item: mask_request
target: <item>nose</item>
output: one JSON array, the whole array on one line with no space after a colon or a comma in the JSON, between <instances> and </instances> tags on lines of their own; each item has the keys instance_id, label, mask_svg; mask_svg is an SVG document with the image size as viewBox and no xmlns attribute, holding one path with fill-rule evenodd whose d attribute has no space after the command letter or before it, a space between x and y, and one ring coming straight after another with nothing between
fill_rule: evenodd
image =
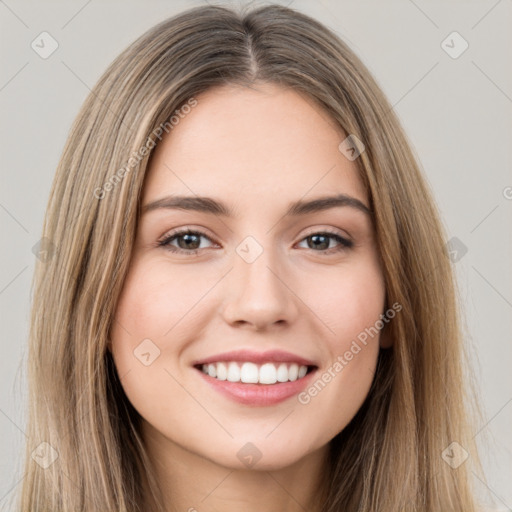
<instances>
[{"instance_id":1,"label":"nose","mask_svg":"<svg viewBox=\"0 0 512 512\"><path fill-rule=\"evenodd\" d=\"M224 287L226 299L224 303L223 314L225 321L232 325L247 326L254 330L264 330L276 325L292 324L296 319L299 311L297 300L299 300L293 292L293 287L289 275L283 271L284 265L279 265L270 249L265 248L262 253L255 261L248 263L235 252L234 257L234 268L228 275Z\"/></svg>"}]
</instances>

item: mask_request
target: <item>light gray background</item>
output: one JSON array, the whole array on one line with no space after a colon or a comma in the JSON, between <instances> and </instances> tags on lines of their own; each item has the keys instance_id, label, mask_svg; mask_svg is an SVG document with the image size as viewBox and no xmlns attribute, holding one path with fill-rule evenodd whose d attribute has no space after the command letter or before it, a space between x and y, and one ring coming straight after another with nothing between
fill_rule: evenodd
<instances>
[{"instance_id":1,"label":"light gray background","mask_svg":"<svg viewBox=\"0 0 512 512\"><path fill-rule=\"evenodd\" d=\"M481 445L491 495L502 510L512 509L512 440L510 435L512 420L512 264L512 175L511 171L512 43L512 0L452 1L400 0L373 1L295 0L290 5L316 18L338 33L359 55L374 74L403 123L433 189L450 237L457 237L469 250L455 265L467 318L467 341L479 381L486 420L474 434ZM60 2L0 0L1 39L0 104L2 119L0 139L2 159L0 199L0 221L3 247L0 271L1 336L0 359L0 508L7 510L23 476L19 467L25 441L25 369L30 287L35 258L31 248L39 241L44 211L55 169L72 121L93 84L115 56L144 31L164 18L203 2L66 0ZM440 43L455 30L470 44L468 50L454 60L444 51ZM30 46L42 31L48 31L60 46L48 59L42 59ZM487 488L476 479L475 485L480 493Z\"/></svg>"}]
</instances>

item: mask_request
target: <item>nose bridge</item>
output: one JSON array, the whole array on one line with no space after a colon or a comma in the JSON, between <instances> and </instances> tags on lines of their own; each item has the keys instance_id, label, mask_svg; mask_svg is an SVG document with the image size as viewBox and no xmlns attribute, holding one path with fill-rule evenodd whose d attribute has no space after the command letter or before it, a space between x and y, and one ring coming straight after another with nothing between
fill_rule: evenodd
<instances>
[{"instance_id":1,"label":"nose bridge","mask_svg":"<svg viewBox=\"0 0 512 512\"><path fill-rule=\"evenodd\" d=\"M233 270L230 274L226 290L226 301L224 311L225 318L229 323L244 322L260 328L278 322L286 321L292 322L297 312L294 296L287 286L286 277L283 272L284 265L278 260L279 252L273 242L271 236L257 239L249 235L237 246L233 255Z\"/></svg>"}]
</instances>

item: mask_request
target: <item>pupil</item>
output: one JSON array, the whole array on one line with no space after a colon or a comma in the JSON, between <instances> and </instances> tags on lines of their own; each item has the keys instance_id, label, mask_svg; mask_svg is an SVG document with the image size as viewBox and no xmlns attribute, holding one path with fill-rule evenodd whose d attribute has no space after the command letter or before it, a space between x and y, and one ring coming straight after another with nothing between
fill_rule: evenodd
<instances>
[{"instance_id":1,"label":"pupil","mask_svg":"<svg viewBox=\"0 0 512 512\"><path fill-rule=\"evenodd\" d=\"M198 236L193 234L183 234L180 238L184 243L179 242L180 248L189 249L194 249L198 248L200 244ZM312 243L308 244L311 248L318 248L322 250L328 249L329 245L328 237L324 235L313 235L309 237Z\"/></svg>"},{"instance_id":2,"label":"pupil","mask_svg":"<svg viewBox=\"0 0 512 512\"><path fill-rule=\"evenodd\" d=\"M314 242L312 243L317 244L313 246L322 250L325 249L327 249L329 245L328 239L329 238L324 235L313 235L309 238ZM322 243L320 242L321 247L320 248L318 244L315 243L319 240L317 239L322 239L327 240L327 243Z\"/></svg>"},{"instance_id":3,"label":"pupil","mask_svg":"<svg viewBox=\"0 0 512 512\"><path fill-rule=\"evenodd\" d=\"M195 249L199 247L200 243L201 242L198 243L199 236L191 234L185 234L180 237L180 239L184 240L184 244L179 243L180 247L180 248L191 249ZM189 243L192 242L193 248Z\"/></svg>"}]
</instances>

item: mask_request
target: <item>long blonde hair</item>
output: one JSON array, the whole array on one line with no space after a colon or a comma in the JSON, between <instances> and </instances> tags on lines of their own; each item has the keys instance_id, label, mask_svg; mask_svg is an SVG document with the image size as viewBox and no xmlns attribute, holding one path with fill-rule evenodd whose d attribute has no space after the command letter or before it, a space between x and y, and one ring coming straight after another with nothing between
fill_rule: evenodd
<instances>
[{"instance_id":1,"label":"long blonde hair","mask_svg":"<svg viewBox=\"0 0 512 512\"><path fill-rule=\"evenodd\" d=\"M30 393L25 472L19 507L23 512L132 511L164 510L158 486L140 434L139 416L124 393L107 345L117 303L130 260L139 214L139 200L153 147L141 154L140 150L161 126L167 126L174 113L203 92L228 83L251 86L259 82L271 82L299 91L321 106L347 134L355 134L367 148L356 161L369 195L389 304L400 303L403 310L385 327L394 347L381 350L374 380L366 401L348 426L332 440L322 511L407 512L475 511L467 462L453 469L441 453L455 441L477 461L468 430L470 394L463 364L464 355L453 273L445 249L445 236L431 195L393 110L365 66L340 39L315 20L289 8L271 5L239 12L223 7L196 7L161 23L142 35L112 63L89 95L74 122L54 179L42 233L51 249L46 261L38 264L34 278L29 353L29 379ZM46 468L36 463L32 455L36 447L48 454Z\"/></svg>"}]
</instances>

